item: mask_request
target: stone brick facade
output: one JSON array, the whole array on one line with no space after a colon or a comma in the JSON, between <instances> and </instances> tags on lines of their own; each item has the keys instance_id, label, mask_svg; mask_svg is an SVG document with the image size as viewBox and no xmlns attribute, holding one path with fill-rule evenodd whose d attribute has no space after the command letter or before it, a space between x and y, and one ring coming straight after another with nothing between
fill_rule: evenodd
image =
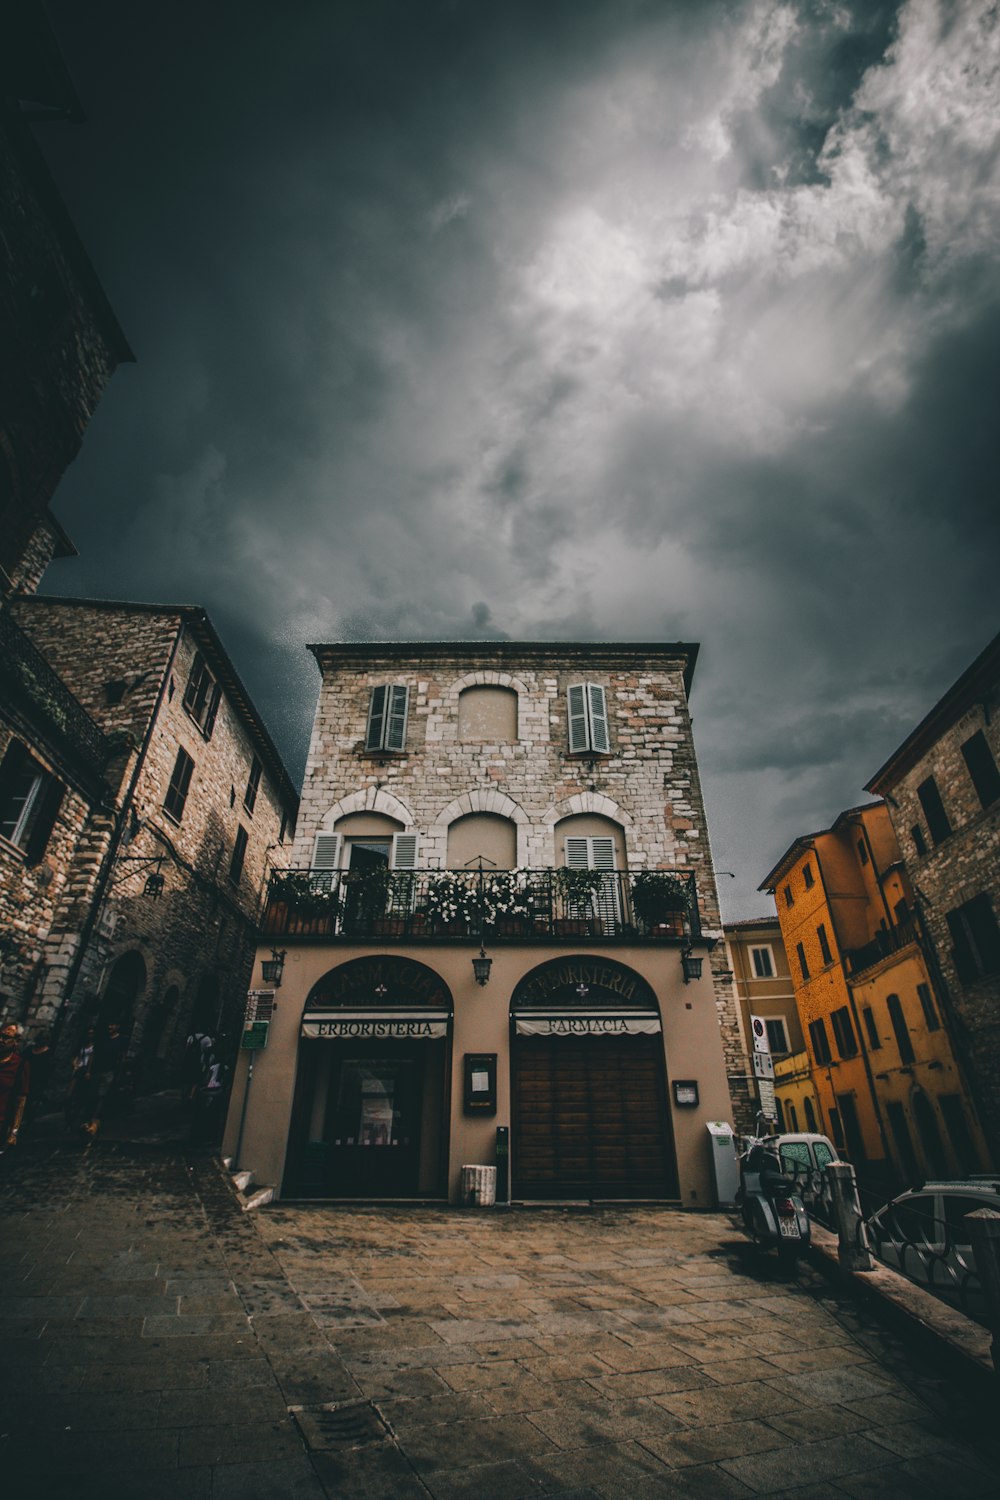
<instances>
[{"instance_id":1,"label":"stone brick facade","mask_svg":"<svg viewBox=\"0 0 1000 1500\"><path fill-rule=\"evenodd\" d=\"M234 1037L242 1012L262 895L269 869L285 860L298 803L284 768L203 610L35 597L9 601L9 612L97 724L112 752L105 769L104 807L72 804L74 843L52 844L52 863L59 865L59 900L37 909L36 932L43 949L44 977L14 1008L29 1025L58 1025L63 1062L88 1019L117 1009L131 1030L130 1050L148 1084L172 1078L192 1016ZM211 722L199 723L184 701L196 660L218 695ZM171 814L164 805L181 748L194 763L183 805ZM261 767L252 812L244 803L254 763ZM241 870L234 870L233 857L239 827L247 837ZM145 890L149 876L162 876L162 891L156 898Z\"/></svg>"},{"instance_id":2,"label":"stone brick facade","mask_svg":"<svg viewBox=\"0 0 1000 1500\"><path fill-rule=\"evenodd\" d=\"M346 812L379 807L419 833L421 867L446 868L449 825L473 811L499 814L517 824L517 864L526 868L552 868L564 862L555 831L562 818L596 816L623 827L628 869L686 869L695 873L703 931L722 939L719 906L687 699L696 646L487 643L313 648L324 675L306 771L293 864L310 865L316 833L330 830ZM459 697L475 686L507 687L517 692L518 738L510 743L462 742L459 737ZM723 942L718 941L711 955L718 1017L737 1122L749 1129L751 1108L745 1057ZM606 688L611 750L599 756L568 752L567 687L592 680ZM402 682L411 688L404 753L374 756L365 750L364 737L372 688Z\"/></svg>"},{"instance_id":3,"label":"stone brick facade","mask_svg":"<svg viewBox=\"0 0 1000 1500\"><path fill-rule=\"evenodd\" d=\"M994 1159L1000 1161L1000 782L995 768L1000 764L1000 637L996 637L940 700L871 780L868 787L885 797L932 949L937 981L954 1021L957 1039Z\"/></svg>"}]
</instances>

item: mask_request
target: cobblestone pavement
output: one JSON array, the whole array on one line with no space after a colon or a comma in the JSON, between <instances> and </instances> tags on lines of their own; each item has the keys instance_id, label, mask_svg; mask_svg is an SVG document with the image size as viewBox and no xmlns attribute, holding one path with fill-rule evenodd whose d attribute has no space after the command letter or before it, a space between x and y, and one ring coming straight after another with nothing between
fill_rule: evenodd
<instances>
[{"instance_id":1,"label":"cobblestone pavement","mask_svg":"<svg viewBox=\"0 0 1000 1500\"><path fill-rule=\"evenodd\" d=\"M241 1215L215 1162L174 1148L101 1143L88 1149L38 1144L0 1162L3 1357L0 1473L17 1497L164 1497L290 1500L425 1500L701 1496L895 1497L996 1495L995 1393L965 1387L905 1348L807 1269L788 1279L768 1257L755 1258L724 1215L693 1216L657 1209L486 1211L283 1207Z\"/></svg>"}]
</instances>

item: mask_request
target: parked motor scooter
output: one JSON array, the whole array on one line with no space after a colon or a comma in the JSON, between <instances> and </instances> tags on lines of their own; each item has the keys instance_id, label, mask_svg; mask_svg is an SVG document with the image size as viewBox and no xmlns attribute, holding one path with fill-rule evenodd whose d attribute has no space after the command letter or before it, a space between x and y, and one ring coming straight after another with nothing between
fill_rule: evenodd
<instances>
[{"instance_id":1,"label":"parked motor scooter","mask_svg":"<svg viewBox=\"0 0 1000 1500\"><path fill-rule=\"evenodd\" d=\"M793 1179L784 1174L779 1156L770 1141L754 1139L749 1141L740 1159L740 1186L737 1199L746 1231L756 1246L766 1249L775 1248L782 1263L791 1264L810 1244L809 1219L798 1188Z\"/></svg>"}]
</instances>

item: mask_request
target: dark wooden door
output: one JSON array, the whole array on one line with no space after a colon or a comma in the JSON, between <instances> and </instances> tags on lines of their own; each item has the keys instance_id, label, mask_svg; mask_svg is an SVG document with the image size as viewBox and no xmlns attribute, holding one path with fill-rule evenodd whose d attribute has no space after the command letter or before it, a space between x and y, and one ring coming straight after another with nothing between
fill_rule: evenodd
<instances>
[{"instance_id":1,"label":"dark wooden door","mask_svg":"<svg viewBox=\"0 0 1000 1500\"><path fill-rule=\"evenodd\" d=\"M520 1198L676 1198L677 1173L666 1103L661 1038L637 1036L612 1038L520 1037L515 1039L513 1194Z\"/></svg>"}]
</instances>

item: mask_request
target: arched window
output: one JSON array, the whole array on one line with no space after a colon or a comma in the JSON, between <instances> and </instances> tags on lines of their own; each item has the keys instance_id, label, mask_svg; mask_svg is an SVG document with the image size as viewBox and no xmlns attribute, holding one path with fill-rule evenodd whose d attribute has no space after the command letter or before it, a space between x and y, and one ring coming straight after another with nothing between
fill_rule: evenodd
<instances>
[{"instance_id":1,"label":"arched window","mask_svg":"<svg viewBox=\"0 0 1000 1500\"><path fill-rule=\"evenodd\" d=\"M457 870L475 867L481 855L485 868L513 869L517 862L516 826L512 820L495 814L473 813L456 820L448 827L447 864L449 869Z\"/></svg>"},{"instance_id":2,"label":"arched window","mask_svg":"<svg viewBox=\"0 0 1000 1500\"><path fill-rule=\"evenodd\" d=\"M128 1036L134 1021L135 1013L135 1004L146 985L146 966L140 954L134 950L118 958L112 968L100 1002L97 1023L102 1026L114 1021L119 1025L124 1035Z\"/></svg>"},{"instance_id":3,"label":"arched window","mask_svg":"<svg viewBox=\"0 0 1000 1500\"><path fill-rule=\"evenodd\" d=\"M790 1132L798 1132L797 1112L793 1103L789 1102L787 1106L787 1114L789 1125Z\"/></svg>"},{"instance_id":4,"label":"arched window","mask_svg":"<svg viewBox=\"0 0 1000 1500\"><path fill-rule=\"evenodd\" d=\"M465 743L473 742L512 743L518 739L518 697L516 691L507 687L475 685L465 689L459 696L458 715L459 741Z\"/></svg>"},{"instance_id":5,"label":"arched window","mask_svg":"<svg viewBox=\"0 0 1000 1500\"><path fill-rule=\"evenodd\" d=\"M603 933L612 934L619 929L626 915L621 879L614 872L626 869L626 854L623 828L609 819L595 814L577 814L564 819L556 825L556 864L571 869L608 872L603 882L584 903L585 911L578 900L574 909L565 913L570 916L595 916Z\"/></svg>"},{"instance_id":6,"label":"arched window","mask_svg":"<svg viewBox=\"0 0 1000 1500\"><path fill-rule=\"evenodd\" d=\"M804 1108L807 1131L814 1133L816 1132L816 1119L813 1104L811 1097L806 1096L804 1100Z\"/></svg>"}]
</instances>

